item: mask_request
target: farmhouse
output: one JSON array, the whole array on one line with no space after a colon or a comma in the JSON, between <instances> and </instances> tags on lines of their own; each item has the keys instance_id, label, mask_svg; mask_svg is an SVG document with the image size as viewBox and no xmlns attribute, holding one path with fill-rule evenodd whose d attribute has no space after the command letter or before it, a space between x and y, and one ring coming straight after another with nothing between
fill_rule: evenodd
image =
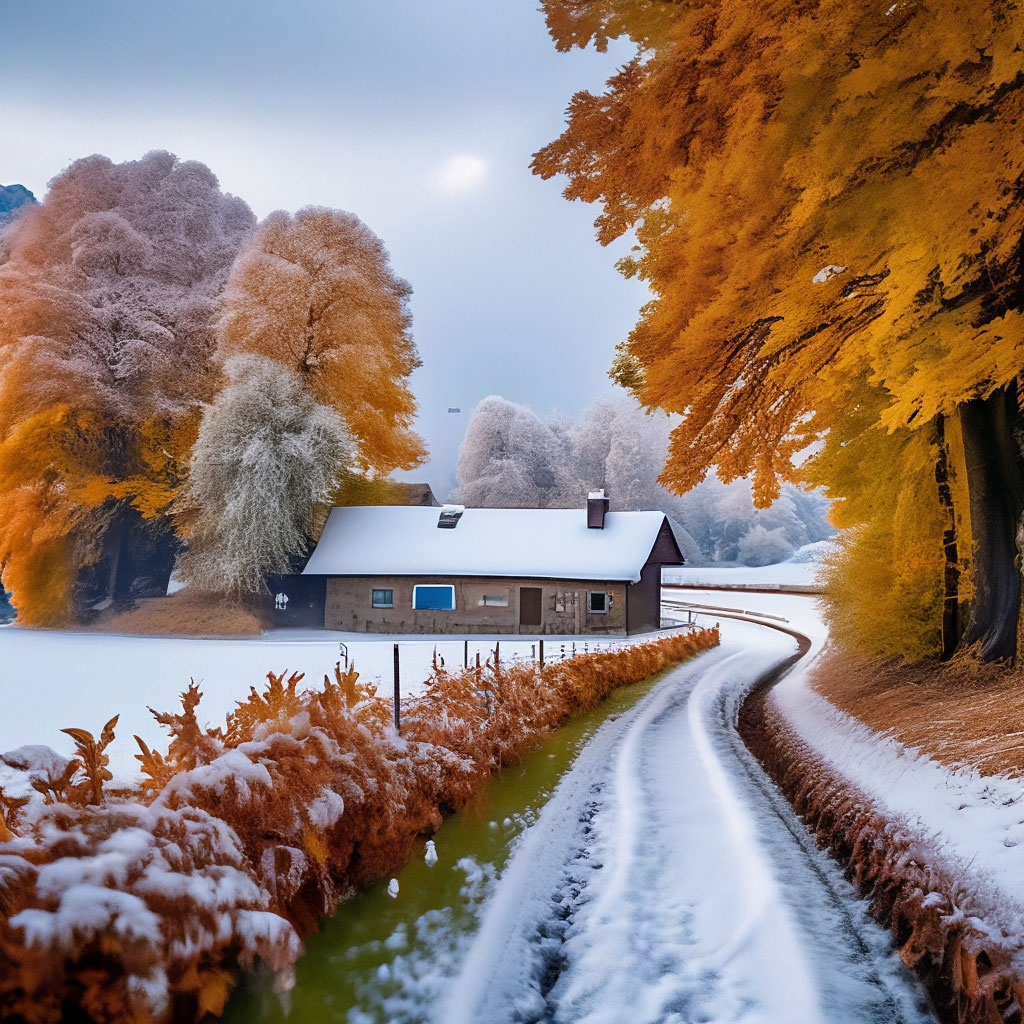
<instances>
[{"instance_id":1,"label":"farmhouse","mask_svg":"<svg viewBox=\"0 0 1024 1024\"><path fill-rule=\"evenodd\" d=\"M360 506L332 508L318 543L302 574L275 581L277 620L369 633L628 634L657 629L660 623L661 567L684 562L664 513L651 511L610 512L604 492L593 492L584 509L464 509L460 507Z\"/></svg>"}]
</instances>

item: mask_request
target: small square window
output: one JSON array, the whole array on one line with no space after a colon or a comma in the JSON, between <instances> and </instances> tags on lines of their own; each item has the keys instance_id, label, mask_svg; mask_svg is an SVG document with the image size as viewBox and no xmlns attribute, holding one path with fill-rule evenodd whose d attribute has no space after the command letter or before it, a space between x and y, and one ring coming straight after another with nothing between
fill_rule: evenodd
<instances>
[{"instance_id":1,"label":"small square window","mask_svg":"<svg viewBox=\"0 0 1024 1024\"><path fill-rule=\"evenodd\" d=\"M599 592L593 591L588 593L588 610L590 613L601 614L607 613L610 604L609 595L605 592Z\"/></svg>"},{"instance_id":2,"label":"small square window","mask_svg":"<svg viewBox=\"0 0 1024 1024\"><path fill-rule=\"evenodd\" d=\"M503 594L485 594L481 596L478 603L480 606L497 607L508 607L509 601L508 593Z\"/></svg>"},{"instance_id":3,"label":"small square window","mask_svg":"<svg viewBox=\"0 0 1024 1024\"><path fill-rule=\"evenodd\" d=\"M454 586L448 585L415 585L413 589L413 608L417 610L454 610L455 604Z\"/></svg>"},{"instance_id":4,"label":"small square window","mask_svg":"<svg viewBox=\"0 0 1024 1024\"><path fill-rule=\"evenodd\" d=\"M373 608L393 608L393 589L373 589L371 596L371 603Z\"/></svg>"}]
</instances>

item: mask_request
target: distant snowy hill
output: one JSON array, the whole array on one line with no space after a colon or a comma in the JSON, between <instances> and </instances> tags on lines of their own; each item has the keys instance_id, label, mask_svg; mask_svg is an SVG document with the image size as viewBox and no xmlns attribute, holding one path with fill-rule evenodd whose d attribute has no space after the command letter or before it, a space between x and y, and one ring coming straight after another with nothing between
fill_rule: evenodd
<instances>
[{"instance_id":1,"label":"distant snowy hill","mask_svg":"<svg viewBox=\"0 0 1024 1024\"><path fill-rule=\"evenodd\" d=\"M12 218L17 210L23 206L36 203L35 195L21 184L14 184L6 186L0 185L0 224Z\"/></svg>"}]
</instances>

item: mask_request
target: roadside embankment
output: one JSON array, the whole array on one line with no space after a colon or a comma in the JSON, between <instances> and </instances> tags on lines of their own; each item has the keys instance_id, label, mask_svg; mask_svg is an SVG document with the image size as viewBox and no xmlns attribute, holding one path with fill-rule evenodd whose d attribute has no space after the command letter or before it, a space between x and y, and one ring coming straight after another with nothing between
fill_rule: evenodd
<instances>
[{"instance_id":1,"label":"roadside embankment","mask_svg":"<svg viewBox=\"0 0 1024 1024\"><path fill-rule=\"evenodd\" d=\"M873 915L892 930L901 959L924 980L942 1020L959 1023L1020 1021L1024 1004L1024 856L1024 799L1018 779L982 775L973 767L953 767L925 754L851 716L808 685L804 665L775 687L772 680L753 692L740 710L739 729L746 743L791 802L819 843L841 862L870 905ZM875 726L903 724L902 737L942 737L946 729L942 702L929 706L911 678L898 687L891 677L889 703L871 704L866 676L842 682L849 706L871 707ZM835 660L817 660L817 691L829 691L828 672L835 669ZM982 702L981 692L955 699ZM973 728L995 733L992 722ZM952 763L952 743L943 748ZM972 730L965 725L960 740Z\"/></svg>"},{"instance_id":2,"label":"roadside embankment","mask_svg":"<svg viewBox=\"0 0 1024 1024\"><path fill-rule=\"evenodd\" d=\"M1024 777L1024 672L1019 668L982 663L966 654L949 662L907 663L866 658L830 650L810 680L811 686L828 701L877 732L887 735L956 771L974 771L980 775Z\"/></svg>"}]
</instances>

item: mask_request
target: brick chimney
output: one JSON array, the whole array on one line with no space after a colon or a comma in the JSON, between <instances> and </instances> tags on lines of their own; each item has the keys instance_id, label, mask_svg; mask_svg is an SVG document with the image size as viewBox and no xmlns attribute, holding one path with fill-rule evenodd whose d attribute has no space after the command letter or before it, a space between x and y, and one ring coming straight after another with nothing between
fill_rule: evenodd
<instances>
[{"instance_id":1,"label":"brick chimney","mask_svg":"<svg viewBox=\"0 0 1024 1024\"><path fill-rule=\"evenodd\" d=\"M587 505L587 527L593 529L603 529L605 524L605 517L609 509L609 500L603 489L588 492Z\"/></svg>"}]
</instances>

